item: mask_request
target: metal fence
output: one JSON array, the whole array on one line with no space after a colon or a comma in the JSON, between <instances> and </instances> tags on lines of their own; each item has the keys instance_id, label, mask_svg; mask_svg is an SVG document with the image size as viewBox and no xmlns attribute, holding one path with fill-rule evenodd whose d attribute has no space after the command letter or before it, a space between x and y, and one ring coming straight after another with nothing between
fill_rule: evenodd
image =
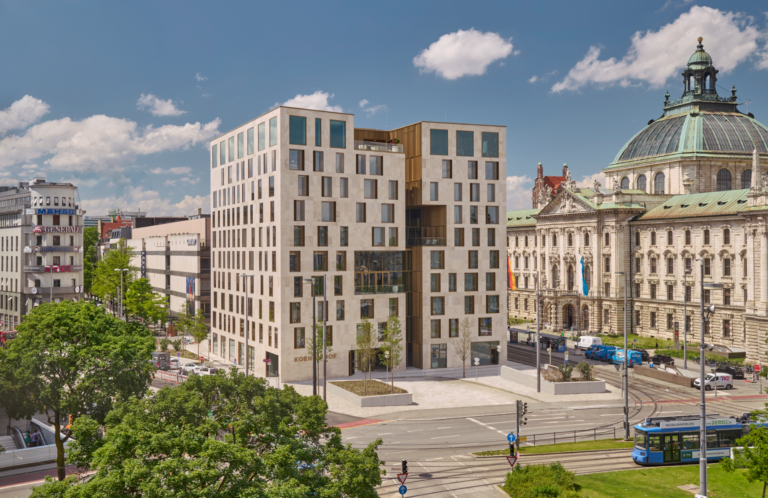
<instances>
[{"instance_id":1,"label":"metal fence","mask_svg":"<svg viewBox=\"0 0 768 498\"><path fill-rule=\"evenodd\" d=\"M525 444L531 446L546 444L552 444L593 440L604 439L617 438L617 428L619 437L623 436L623 428L614 427L609 429L602 429L580 430L526 435L520 436L521 445Z\"/></svg>"}]
</instances>

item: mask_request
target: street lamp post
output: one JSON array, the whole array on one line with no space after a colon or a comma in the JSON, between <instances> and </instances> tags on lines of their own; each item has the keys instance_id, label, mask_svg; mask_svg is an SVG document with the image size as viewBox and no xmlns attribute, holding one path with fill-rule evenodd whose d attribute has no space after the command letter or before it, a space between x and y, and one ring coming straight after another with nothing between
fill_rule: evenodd
<instances>
[{"instance_id":1,"label":"street lamp post","mask_svg":"<svg viewBox=\"0 0 768 498\"><path fill-rule=\"evenodd\" d=\"M120 272L120 287L118 295L119 300L119 304L118 317L123 319L123 314L122 312L123 308L122 304L123 296L123 272L130 270L126 268L127 269L114 269L114 271Z\"/></svg>"},{"instance_id":2,"label":"street lamp post","mask_svg":"<svg viewBox=\"0 0 768 498\"><path fill-rule=\"evenodd\" d=\"M538 269L536 272L536 338L535 342L536 354L537 386L537 392L541 392L540 358L540 347L539 343L540 327L540 283L539 285L540 277L540 272Z\"/></svg>"},{"instance_id":3,"label":"street lamp post","mask_svg":"<svg viewBox=\"0 0 768 498\"><path fill-rule=\"evenodd\" d=\"M326 352L327 340L326 336L327 324L327 315L328 311L327 302L327 274L323 276L323 332L322 336L323 342L322 348L323 356L323 400L327 402L327 371Z\"/></svg>"},{"instance_id":4,"label":"street lamp post","mask_svg":"<svg viewBox=\"0 0 768 498\"><path fill-rule=\"evenodd\" d=\"M684 286L683 290L684 310L683 324L684 332L684 368L687 369L687 283L686 285L687 276L691 274L691 270L684 270Z\"/></svg>"},{"instance_id":5,"label":"street lamp post","mask_svg":"<svg viewBox=\"0 0 768 498\"><path fill-rule=\"evenodd\" d=\"M245 273L237 275L244 278L245 298L245 304L246 306L245 315L245 373L247 377L249 374L250 361L249 354L249 323L248 318L251 307L249 303L249 296L247 282L248 284L248 278L254 278L254 274L243 274Z\"/></svg>"},{"instance_id":6,"label":"street lamp post","mask_svg":"<svg viewBox=\"0 0 768 498\"><path fill-rule=\"evenodd\" d=\"M316 342L316 318L314 286L314 278L304 278L303 281L311 285L311 292L313 308L312 335L312 354L313 376L313 395L317 395L317 366L316 349L317 351Z\"/></svg>"},{"instance_id":7,"label":"street lamp post","mask_svg":"<svg viewBox=\"0 0 768 498\"><path fill-rule=\"evenodd\" d=\"M627 272L614 272L618 275L624 275L624 366L623 364L624 374L623 384L624 392L624 417L625 441L628 441L630 436L628 410L628 364L629 352L628 348L627 319Z\"/></svg>"},{"instance_id":8,"label":"street lamp post","mask_svg":"<svg viewBox=\"0 0 768 498\"><path fill-rule=\"evenodd\" d=\"M704 283L704 267L702 263L700 270L701 293L700 298L701 328L700 353L700 443L700 457L699 461L700 469L700 489L699 494L703 496L707 495L707 474L706 437L706 420L705 375L705 366L706 362L705 355L706 350L705 335L706 323L709 322L711 314L715 313L715 306L711 305L705 308L704 303L704 289L722 289L722 284L710 283Z\"/></svg>"}]
</instances>

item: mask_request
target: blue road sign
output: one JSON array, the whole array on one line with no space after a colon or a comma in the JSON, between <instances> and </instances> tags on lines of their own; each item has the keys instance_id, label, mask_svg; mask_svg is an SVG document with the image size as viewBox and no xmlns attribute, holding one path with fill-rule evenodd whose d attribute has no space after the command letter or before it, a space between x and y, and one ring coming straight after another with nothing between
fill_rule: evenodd
<instances>
[{"instance_id":1,"label":"blue road sign","mask_svg":"<svg viewBox=\"0 0 768 498\"><path fill-rule=\"evenodd\" d=\"M511 433L509 435L508 433L507 439L509 443L514 443L516 439L515 435Z\"/></svg>"},{"instance_id":2,"label":"blue road sign","mask_svg":"<svg viewBox=\"0 0 768 498\"><path fill-rule=\"evenodd\" d=\"M405 485L401 485L398 490L401 495L405 495L407 491L407 487Z\"/></svg>"}]
</instances>

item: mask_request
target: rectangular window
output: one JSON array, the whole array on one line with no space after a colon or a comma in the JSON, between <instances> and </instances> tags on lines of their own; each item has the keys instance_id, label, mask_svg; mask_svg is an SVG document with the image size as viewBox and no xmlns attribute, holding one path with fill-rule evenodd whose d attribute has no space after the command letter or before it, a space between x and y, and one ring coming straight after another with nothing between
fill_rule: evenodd
<instances>
[{"instance_id":1,"label":"rectangular window","mask_svg":"<svg viewBox=\"0 0 768 498\"><path fill-rule=\"evenodd\" d=\"M430 269L444 269L444 251L430 251Z\"/></svg>"},{"instance_id":2,"label":"rectangular window","mask_svg":"<svg viewBox=\"0 0 768 498\"><path fill-rule=\"evenodd\" d=\"M383 175L383 156L370 156L370 169L369 173L372 175L377 175L379 176Z\"/></svg>"},{"instance_id":3,"label":"rectangular window","mask_svg":"<svg viewBox=\"0 0 768 498\"><path fill-rule=\"evenodd\" d=\"M340 321L345 319L345 304L344 300L337 300L336 303L336 320Z\"/></svg>"},{"instance_id":4,"label":"rectangular window","mask_svg":"<svg viewBox=\"0 0 768 498\"><path fill-rule=\"evenodd\" d=\"M479 318L479 336L488 336L492 335L492 318Z\"/></svg>"},{"instance_id":5,"label":"rectangular window","mask_svg":"<svg viewBox=\"0 0 768 498\"><path fill-rule=\"evenodd\" d=\"M431 297L431 315L444 315L445 311L444 302L444 297Z\"/></svg>"},{"instance_id":6,"label":"rectangular window","mask_svg":"<svg viewBox=\"0 0 768 498\"><path fill-rule=\"evenodd\" d=\"M726 276L731 276L731 261L728 257L723 260L724 267L723 265L723 275Z\"/></svg>"},{"instance_id":7,"label":"rectangular window","mask_svg":"<svg viewBox=\"0 0 768 498\"><path fill-rule=\"evenodd\" d=\"M315 118L315 146L319 147L322 146L322 122L321 118Z\"/></svg>"},{"instance_id":8,"label":"rectangular window","mask_svg":"<svg viewBox=\"0 0 768 498\"><path fill-rule=\"evenodd\" d=\"M320 172L324 172L324 155L322 151L315 151L313 154L313 171Z\"/></svg>"},{"instance_id":9,"label":"rectangular window","mask_svg":"<svg viewBox=\"0 0 768 498\"><path fill-rule=\"evenodd\" d=\"M499 162L486 162L486 180L499 180Z\"/></svg>"},{"instance_id":10,"label":"rectangular window","mask_svg":"<svg viewBox=\"0 0 768 498\"><path fill-rule=\"evenodd\" d=\"M462 222L462 206L454 206L454 223L457 224L461 224Z\"/></svg>"},{"instance_id":11,"label":"rectangular window","mask_svg":"<svg viewBox=\"0 0 768 498\"><path fill-rule=\"evenodd\" d=\"M298 196L309 196L309 177L305 175L299 175L298 178Z\"/></svg>"},{"instance_id":12,"label":"rectangular window","mask_svg":"<svg viewBox=\"0 0 768 498\"><path fill-rule=\"evenodd\" d=\"M226 150L225 146L227 142L223 141L219 143L219 164L223 166L225 164L226 160Z\"/></svg>"},{"instance_id":13,"label":"rectangular window","mask_svg":"<svg viewBox=\"0 0 768 498\"><path fill-rule=\"evenodd\" d=\"M723 304L726 305L730 305L731 303L731 289L725 288L727 289L723 289Z\"/></svg>"},{"instance_id":14,"label":"rectangular window","mask_svg":"<svg viewBox=\"0 0 768 498\"><path fill-rule=\"evenodd\" d=\"M496 284L495 273L486 273L486 291L495 291L496 289Z\"/></svg>"},{"instance_id":15,"label":"rectangular window","mask_svg":"<svg viewBox=\"0 0 768 498\"><path fill-rule=\"evenodd\" d=\"M478 162L476 161L468 161L468 179L478 179Z\"/></svg>"},{"instance_id":16,"label":"rectangular window","mask_svg":"<svg viewBox=\"0 0 768 498\"><path fill-rule=\"evenodd\" d=\"M364 203L356 203L356 221L358 222L362 222L362 223L366 222L366 204Z\"/></svg>"},{"instance_id":17,"label":"rectangular window","mask_svg":"<svg viewBox=\"0 0 768 498\"><path fill-rule=\"evenodd\" d=\"M472 246L476 247L480 246L480 229L476 228L472 228L471 230L472 240Z\"/></svg>"},{"instance_id":18,"label":"rectangular window","mask_svg":"<svg viewBox=\"0 0 768 498\"><path fill-rule=\"evenodd\" d=\"M496 202L495 197L495 185L493 184L488 184L487 187L487 202Z\"/></svg>"},{"instance_id":19,"label":"rectangular window","mask_svg":"<svg viewBox=\"0 0 768 498\"><path fill-rule=\"evenodd\" d=\"M336 202L322 202L321 209L321 217L322 221L327 222L336 222Z\"/></svg>"},{"instance_id":20,"label":"rectangular window","mask_svg":"<svg viewBox=\"0 0 768 498\"><path fill-rule=\"evenodd\" d=\"M486 305L486 313L499 313L499 295L493 295L487 296Z\"/></svg>"},{"instance_id":21,"label":"rectangular window","mask_svg":"<svg viewBox=\"0 0 768 498\"><path fill-rule=\"evenodd\" d=\"M381 204L381 223L394 223L394 204Z\"/></svg>"},{"instance_id":22,"label":"rectangular window","mask_svg":"<svg viewBox=\"0 0 768 498\"><path fill-rule=\"evenodd\" d=\"M327 271L328 263L328 251L313 251L313 271ZM320 278L319 276L315 278Z\"/></svg>"},{"instance_id":23,"label":"rectangular window","mask_svg":"<svg viewBox=\"0 0 768 498\"><path fill-rule=\"evenodd\" d=\"M303 247L304 243L305 235L303 226L294 226L294 247Z\"/></svg>"},{"instance_id":24,"label":"rectangular window","mask_svg":"<svg viewBox=\"0 0 768 498\"><path fill-rule=\"evenodd\" d=\"M228 139L228 162L235 160L235 137L233 136Z\"/></svg>"},{"instance_id":25,"label":"rectangular window","mask_svg":"<svg viewBox=\"0 0 768 498\"><path fill-rule=\"evenodd\" d=\"M340 227L340 246L344 247L348 246L348 227Z\"/></svg>"},{"instance_id":26,"label":"rectangular window","mask_svg":"<svg viewBox=\"0 0 768 498\"><path fill-rule=\"evenodd\" d=\"M442 160L442 178L447 179L453 178L452 177L452 161L450 160Z\"/></svg>"},{"instance_id":27,"label":"rectangular window","mask_svg":"<svg viewBox=\"0 0 768 498\"><path fill-rule=\"evenodd\" d=\"M444 130L430 129L430 155L448 155L448 131Z\"/></svg>"},{"instance_id":28,"label":"rectangular window","mask_svg":"<svg viewBox=\"0 0 768 498\"><path fill-rule=\"evenodd\" d=\"M390 180L388 183L389 189L389 199L392 200L397 200L398 198L398 181L394 180Z\"/></svg>"},{"instance_id":29,"label":"rectangular window","mask_svg":"<svg viewBox=\"0 0 768 498\"><path fill-rule=\"evenodd\" d=\"M336 271L346 271L346 251L337 251L336 256Z\"/></svg>"},{"instance_id":30,"label":"rectangular window","mask_svg":"<svg viewBox=\"0 0 768 498\"><path fill-rule=\"evenodd\" d=\"M464 299L464 313L467 314L474 314L474 296L465 296Z\"/></svg>"},{"instance_id":31,"label":"rectangular window","mask_svg":"<svg viewBox=\"0 0 768 498\"><path fill-rule=\"evenodd\" d=\"M338 275L337 275L335 276L334 277L334 294L335 296L339 296L343 295L343 287L342 276Z\"/></svg>"},{"instance_id":32,"label":"rectangular window","mask_svg":"<svg viewBox=\"0 0 768 498\"><path fill-rule=\"evenodd\" d=\"M441 276L438 272L434 274L430 274L430 291L433 292L441 292Z\"/></svg>"},{"instance_id":33,"label":"rectangular window","mask_svg":"<svg viewBox=\"0 0 768 498\"><path fill-rule=\"evenodd\" d=\"M447 364L447 344L431 344L431 368L446 368Z\"/></svg>"},{"instance_id":34,"label":"rectangular window","mask_svg":"<svg viewBox=\"0 0 768 498\"><path fill-rule=\"evenodd\" d=\"M454 246L455 246L459 247L464 246L464 229L462 228L455 228L454 231Z\"/></svg>"},{"instance_id":35,"label":"rectangular window","mask_svg":"<svg viewBox=\"0 0 768 498\"><path fill-rule=\"evenodd\" d=\"M304 201L294 200L294 221L305 221L305 208Z\"/></svg>"},{"instance_id":36,"label":"rectangular window","mask_svg":"<svg viewBox=\"0 0 768 498\"><path fill-rule=\"evenodd\" d=\"M318 233L318 246L322 246L323 247L328 246L328 227L326 226L319 226L317 227Z\"/></svg>"},{"instance_id":37,"label":"rectangular window","mask_svg":"<svg viewBox=\"0 0 768 498\"><path fill-rule=\"evenodd\" d=\"M290 323L301 323L301 303L290 303Z\"/></svg>"},{"instance_id":38,"label":"rectangular window","mask_svg":"<svg viewBox=\"0 0 768 498\"><path fill-rule=\"evenodd\" d=\"M337 120L330 120L330 147L335 148L346 148L346 122Z\"/></svg>"},{"instance_id":39,"label":"rectangular window","mask_svg":"<svg viewBox=\"0 0 768 498\"><path fill-rule=\"evenodd\" d=\"M269 120L269 143L270 147L277 145L277 136L278 132L277 127L277 117L274 117ZM266 163L265 166L266 168Z\"/></svg>"},{"instance_id":40,"label":"rectangular window","mask_svg":"<svg viewBox=\"0 0 768 498\"><path fill-rule=\"evenodd\" d=\"M465 291L469 292L478 291L478 274L474 273L465 273Z\"/></svg>"},{"instance_id":41,"label":"rectangular window","mask_svg":"<svg viewBox=\"0 0 768 498\"><path fill-rule=\"evenodd\" d=\"M322 177L321 182L321 197L332 197L332 177Z\"/></svg>"},{"instance_id":42,"label":"rectangular window","mask_svg":"<svg viewBox=\"0 0 768 498\"><path fill-rule=\"evenodd\" d=\"M366 174L366 157L367 156L358 154L357 156L356 154L356 173L359 174Z\"/></svg>"},{"instance_id":43,"label":"rectangular window","mask_svg":"<svg viewBox=\"0 0 768 498\"><path fill-rule=\"evenodd\" d=\"M470 250L472 251L468 251L468 268L473 269L477 269L478 267L478 251L474 250Z\"/></svg>"},{"instance_id":44,"label":"rectangular window","mask_svg":"<svg viewBox=\"0 0 768 498\"><path fill-rule=\"evenodd\" d=\"M389 228L389 246L393 247L398 245L398 228L396 227L391 227L393 228Z\"/></svg>"},{"instance_id":45,"label":"rectangular window","mask_svg":"<svg viewBox=\"0 0 768 498\"><path fill-rule=\"evenodd\" d=\"M454 338L459 336L459 320L457 319L449 319L449 337Z\"/></svg>"},{"instance_id":46,"label":"rectangular window","mask_svg":"<svg viewBox=\"0 0 768 498\"><path fill-rule=\"evenodd\" d=\"M431 319L431 338L440 338L441 334L440 326L441 324L441 320L437 319L433 319L432 321Z\"/></svg>"},{"instance_id":47,"label":"rectangular window","mask_svg":"<svg viewBox=\"0 0 768 498\"><path fill-rule=\"evenodd\" d=\"M488 228L487 231L487 244L490 248L491 247L495 246L495 229L493 228Z\"/></svg>"},{"instance_id":48,"label":"rectangular window","mask_svg":"<svg viewBox=\"0 0 768 498\"><path fill-rule=\"evenodd\" d=\"M216 144L215 144L213 145L212 146L211 152L212 158L212 168L216 168L218 165L218 149Z\"/></svg>"},{"instance_id":49,"label":"rectangular window","mask_svg":"<svg viewBox=\"0 0 768 498\"><path fill-rule=\"evenodd\" d=\"M361 315L361 319L364 318L372 319L374 316L373 299L362 299L361 302L361 309L360 307Z\"/></svg>"},{"instance_id":50,"label":"rectangular window","mask_svg":"<svg viewBox=\"0 0 768 498\"><path fill-rule=\"evenodd\" d=\"M372 242L373 246L385 246L385 229L378 227L372 227Z\"/></svg>"},{"instance_id":51,"label":"rectangular window","mask_svg":"<svg viewBox=\"0 0 768 498\"><path fill-rule=\"evenodd\" d=\"M305 347L305 327L294 328L294 349L300 349ZM260 336L261 338L261 333Z\"/></svg>"},{"instance_id":52,"label":"rectangular window","mask_svg":"<svg viewBox=\"0 0 768 498\"><path fill-rule=\"evenodd\" d=\"M448 290L450 292L456 292L457 288L457 280L456 273L449 273Z\"/></svg>"},{"instance_id":53,"label":"rectangular window","mask_svg":"<svg viewBox=\"0 0 768 498\"><path fill-rule=\"evenodd\" d=\"M344 173L344 153L336 153L336 172L339 173Z\"/></svg>"},{"instance_id":54,"label":"rectangular window","mask_svg":"<svg viewBox=\"0 0 768 498\"><path fill-rule=\"evenodd\" d=\"M430 182L430 200L433 201L438 201L438 183L436 182Z\"/></svg>"},{"instance_id":55,"label":"rectangular window","mask_svg":"<svg viewBox=\"0 0 768 498\"><path fill-rule=\"evenodd\" d=\"M258 151L261 151L265 149L265 123L260 123L257 128L258 128Z\"/></svg>"},{"instance_id":56,"label":"rectangular window","mask_svg":"<svg viewBox=\"0 0 768 498\"><path fill-rule=\"evenodd\" d=\"M490 268L498 269L500 260L499 251L497 250L491 250L490 253Z\"/></svg>"},{"instance_id":57,"label":"rectangular window","mask_svg":"<svg viewBox=\"0 0 768 498\"><path fill-rule=\"evenodd\" d=\"M273 176L269 177L269 197L273 197L275 192L275 178L276 177Z\"/></svg>"},{"instance_id":58,"label":"rectangular window","mask_svg":"<svg viewBox=\"0 0 768 498\"><path fill-rule=\"evenodd\" d=\"M244 140L245 138L243 133L242 132L237 135L237 158L240 159L244 157L244 144L245 146Z\"/></svg>"},{"instance_id":59,"label":"rectangular window","mask_svg":"<svg viewBox=\"0 0 768 498\"><path fill-rule=\"evenodd\" d=\"M364 198L369 199L377 199L377 180L364 180Z\"/></svg>"},{"instance_id":60,"label":"rectangular window","mask_svg":"<svg viewBox=\"0 0 768 498\"><path fill-rule=\"evenodd\" d=\"M470 202L480 202L480 184L476 183L471 183L470 186Z\"/></svg>"},{"instance_id":61,"label":"rectangular window","mask_svg":"<svg viewBox=\"0 0 768 498\"><path fill-rule=\"evenodd\" d=\"M300 255L300 251L290 251L289 254L289 272L301 272Z\"/></svg>"},{"instance_id":62,"label":"rectangular window","mask_svg":"<svg viewBox=\"0 0 768 498\"><path fill-rule=\"evenodd\" d=\"M289 169L303 171L304 169L304 150L289 150ZM265 166L265 172L266 170L266 164Z\"/></svg>"},{"instance_id":63,"label":"rectangular window","mask_svg":"<svg viewBox=\"0 0 768 498\"><path fill-rule=\"evenodd\" d=\"M340 198L348 198L348 179L346 178L340 178L340 182L339 195Z\"/></svg>"},{"instance_id":64,"label":"rectangular window","mask_svg":"<svg viewBox=\"0 0 768 498\"><path fill-rule=\"evenodd\" d=\"M298 116L289 116L289 143L296 145L306 145L306 117Z\"/></svg>"},{"instance_id":65,"label":"rectangular window","mask_svg":"<svg viewBox=\"0 0 768 498\"><path fill-rule=\"evenodd\" d=\"M499 134L494 132L481 132L482 148L482 157L499 157Z\"/></svg>"},{"instance_id":66,"label":"rectangular window","mask_svg":"<svg viewBox=\"0 0 768 498\"><path fill-rule=\"evenodd\" d=\"M606 256L605 259L605 272L608 273L611 271L611 258L610 256Z\"/></svg>"},{"instance_id":67,"label":"rectangular window","mask_svg":"<svg viewBox=\"0 0 768 498\"><path fill-rule=\"evenodd\" d=\"M454 186L454 201L459 202L463 201L462 200L462 184L460 183L455 183Z\"/></svg>"},{"instance_id":68,"label":"rectangular window","mask_svg":"<svg viewBox=\"0 0 768 498\"><path fill-rule=\"evenodd\" d=\"M704 258L704 275L707 276L711 275L711 262L710 258Z\"/></svg>"},{"instance_id":69,"label":"rectangular window","mask_svg":"<svg viewBox=\"0 0 768 498\"><path fill-rule=\"evenodd\" d=\"M472 157L474 154L474 135L472 131L456 131L456 156L465 156Z\"/></svg>"}]
</instances>

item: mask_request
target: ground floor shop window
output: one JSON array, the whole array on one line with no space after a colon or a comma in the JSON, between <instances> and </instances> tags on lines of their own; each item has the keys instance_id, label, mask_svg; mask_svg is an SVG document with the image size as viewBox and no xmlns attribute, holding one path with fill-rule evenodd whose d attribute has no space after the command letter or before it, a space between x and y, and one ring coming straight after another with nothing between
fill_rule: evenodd
<instances>
[{"instance_id":1,"label":"ground floor shop window","mask_svg":"<svg viewBox=\"0 0 768 498\"><path fill-rule=\"evenodd\" d=\"M235 342L232 338L229 341L229 361L235 361Z\"/></svg>"},{"instance_id":2,"label":"ground floor shop window","mask_svg":"<svg viewBox=\"0 0 768 498\"><path fill-rule=\"evenodd\" d=\"M432 368L447 368L447 344L432 344L431 347L431 364Z\"/></svg>"},{"instance_id":3,"label":"ground floor shop window","mask_svg":"<svg viewBox=\"0 0 768 498\"><path fill-rule=\"evenodd\" d=\"M499 342L495 341L492 342L472 342L471 364L475 365L475 358L479 359L479 365L495 365L499 364L499 354L498 350Z\"/></svg>"},{"instance_id":4,"label":"ground floor shop window","mask_svg":"<svg viewBox=\"0 0 768 498\"><path fill-rule=\"evenodd\" d=\"M218 356L218 334L214 333L213 336L213 354L217 354Z\"/></svg>"}]
</instances>

